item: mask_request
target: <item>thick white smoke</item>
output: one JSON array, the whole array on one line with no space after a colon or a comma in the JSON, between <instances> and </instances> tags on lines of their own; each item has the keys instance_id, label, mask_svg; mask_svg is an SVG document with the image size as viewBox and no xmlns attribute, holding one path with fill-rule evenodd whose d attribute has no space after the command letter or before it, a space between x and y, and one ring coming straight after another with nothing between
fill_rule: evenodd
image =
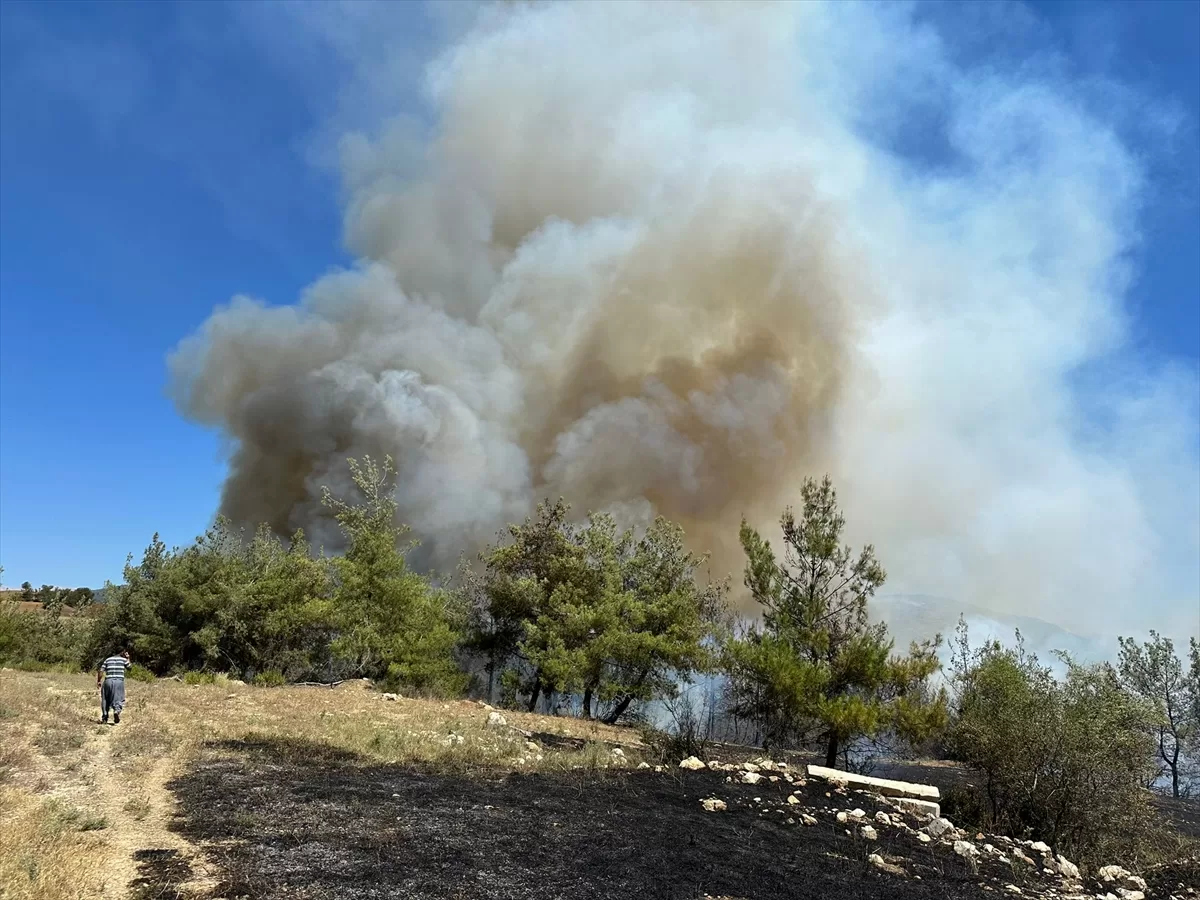
<instances>
[{"instance_id":1,"label":"thick white smoke","mask_svg":"<svg viewBox=\"0 0 1200 900\"><path fill-rule=\"evenodd\" d=\"M183 413L230 436L234 449L221 509L236 520L336 541L318 503L321 485L345 489L345 456L392 454L399 466L399 507L437 566L478 548L543 497L563 495L580 510L609 508L633 523L660 512L680 521L723 569L738 569L737 524L743 514L768 528L806 475L833 474L856 541L874 541L897 589L939 594L1083 628L1193 628L1200 596L1200 510L1194 374L1115 376L1105 363L1125 340L1124 299L1145 179L1137 158L1072 85L1031 65L965 67L955 46L900 5L590 2L484 7L426 72L434 125L428 137L387 118L389 98L354 62L380 107L378 128L343 139L347 242L362 262L316 282L296 307L270 307L238 297L172 354L173 392ZM386 60L387 24L355 20L372 47Z\"/></svg>"}]
</instances>

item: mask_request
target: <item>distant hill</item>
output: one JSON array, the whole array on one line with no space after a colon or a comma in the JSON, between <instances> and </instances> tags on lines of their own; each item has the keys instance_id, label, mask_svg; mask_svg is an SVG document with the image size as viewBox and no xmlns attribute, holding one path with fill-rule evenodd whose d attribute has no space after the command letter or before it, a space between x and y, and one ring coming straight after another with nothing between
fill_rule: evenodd
<instances>
[{"instance_id":1,"label":"distant hill","mask_svg":"<svg viewBox=\"0 0 1200 900\"><path fill-rule=\"evenodd\" d=\"M1047 664L1055 663L1052 653L1057 650L1065 651L1080 662L1096 662L1112 658L1116 652L1116 634L1110 640L1083 637L1038 618L1001 613L945 598L918 594L876 596L870 601L869 610L873 619L887 622L898 648L905 648L910 641L927 639L940 632L946 640L952 638L960 615L966 618L972 645L977 645L988 639L997 639L1006 644L1013 644L1015 630L1019 629L1029 649L1033 650Z\"/></svg>"}]
</instances>

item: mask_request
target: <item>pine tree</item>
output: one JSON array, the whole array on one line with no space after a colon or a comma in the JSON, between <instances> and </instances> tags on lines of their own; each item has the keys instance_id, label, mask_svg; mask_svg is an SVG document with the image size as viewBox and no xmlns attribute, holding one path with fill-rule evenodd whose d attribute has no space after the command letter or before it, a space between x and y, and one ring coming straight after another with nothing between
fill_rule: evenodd
<instances>
[{"instance_id":1,"label":"pine tree","mask_svg":"<svg viewBox=\"0 0 1200 900\"><path fill-rule=\"evenodd\" d=\"M1177 799L1188 786L1190 770L1196 764L1193 755L1200 723L1194 704L1200 688L1194 680L1198 677L1194 643L1192 669L1185 669L1170 640L1151 630L1150 640L1140 644L1132 638L1121 637L1118 668L1123 686L1134 695L1152 706L1157 715L1152 727L1158 761L1164 774L1170 776L1172 795Z\"/></svg>"},{"instance_id":2,"label":"pine tree","mask_svg":"<svg viewBox=\"0 0 1200 900\"><path fill-rule=\"evenodd\" d=\"M569 506L561 500L539 504L535 515L519 525L509 525L510 542L492 545L480 557L484 569L472 618L472 647L487 656L490 677L502 672L507 691L528 695L528 710L534 710L547 684L538 658L530 658L530 628L541 619L544 628L551 611L551 602L558 591L558 603L563 602L563 591L581 569L583 550L574 528L568 520Z\"/></svg>"},{"instance_id":3,"label":"pine tree","mask_svg":"<svg viewBox=\"0 0 1200 900\"><path fill-rule=\"evenodd\" d=\"M580 713L589 718L602 706L604 719L615 723L635 701L672 696L679 683L712 666L711 636L724 608L725 584L699 585L697 576L706 559L685 549L682 528L660 517L639 541L630 530L620 532L611 516L596 513L580 526L569 522L569 507L561 501L539 505L537 514L522 525L510 527L511 542L489 548L482 556L486 571L477 579L467 576L475 603L473 647L487 655L490 674L501 671L508 692L525 695L532 711L547 691L579 698Z\"/></svg>"},{"instance_id":4,"label":"pine tree","mask_svg":"<svg viewBox=\"0 0 1200 900\"><path fill-rule=\"evenodd\" d=\"M351 672L442 693L459 692L467 682L453 656L459 642L461 623L447 592L435 590L425 578L409 569L402 544L409 528L396 523L397 504L393 498L395 470L390 457L380 464L369 457L348 461L358 497L348 501L324 491L323 502L331 509L348 542L345 555L332 561L336 582L333 597L334 617L338 633L332 649Z\"/></svg>"},{"instance_id":5,"label":"pine tree","mask_svg":"<svg viewBox=\"0 0 1200 900\"><path fill-rule=\"evenodd\" d=\"M660 516L636 543L627 534L621 564L622 593L611 640L606 641L603 681L599 685L601 698L614 703L605 720L614 724L634 701L675 697L680 682L689 682L695 674L715 669L714 637L725 616L728 581L701 583L701 571L708 559L685 549L683 528Z\"/></svg>"},{"instance_id":6,"label":"pine tree","mask_svg":"<svg viewBox=\"0 0 1200 900\"><path fill-rule=\"evenodd\" d=\"M935 653L941 638L911 647L908 656L894 656L886 625L869 623L866 604L887 577L869 544L857 556L840 542L845 523L830 478L819 483L807 478L802 488L803 506L799 520L789 508L781 517L784 557L780 563L766 540L743 521L740 537L747 556L745 583L762 609L762 625L726 645L725 661L729 673L734 713L761 721L767 743L801 739L815 729L829 767L856 738L891 731L908 740L920 740L946 721L945 694L931 695L926 681L940 667Z\"/></svg>"}]
</instances>

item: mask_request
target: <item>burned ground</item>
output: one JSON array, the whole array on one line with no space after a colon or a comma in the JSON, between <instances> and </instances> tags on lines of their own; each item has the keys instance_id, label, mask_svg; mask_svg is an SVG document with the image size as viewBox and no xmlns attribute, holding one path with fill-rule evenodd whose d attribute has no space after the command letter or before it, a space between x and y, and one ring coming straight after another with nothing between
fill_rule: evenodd
<instances>
[{"instance_id":1,"label":"burned ground","mask_svg":"<svg viewBox=\"0 0 1200 900\"><path fill-rule=\"evenodd\" d=\"M789 784L729 785L722 773L584 772L557 775L508 773L437 773L413 767L382 766L316 746L265 740L208 745L194 769L171 784L181 811L175 827L202 848L223 874L219 897L422 898L452 900L651 898L682 900L710 895L762 900L789 898L972 898L984 896L983 881L944 847L914 849L911 841L882 828L879 841L863 841L830 816L812 827L786 823ZM879 871L865 860L870 852L906 856L910 875L904 879ZM835 804L817 783L810 783L805 805ZM728 811L707 814L698 801L713 795L728 801ZM852 805L868 807L857 795Z\"/></svg>"},{"instance_id":2,"label":"burned ground","mask_svg":"<svg viewBox=\"0 0 1200 900\"><path fill-rule=\"evenodd\" d=\"M1008 884L1020 887L1024 898L1066 898L1062 879L1006 864L1017 852L1006 838L978 838L970 829L923 844L913 828L922 824L867 794L840 792L811 779L806 785L789 784L786 772L767 772L758 785L741 784L742 773L680 770L678 757L665 758L637 732L572 720L505 712L508 723L494 727L491 708L472 702L390 699L352 683L336 689L258 688L228 682L188 686L171 680L135 686L120 728L96 728L94 681L85 676L1 672L6 745L0 750L0 808L13 827L0 833L0 893L15 900L233 900L233 898L964 898L1006 896ZM1182 886L1200 883L1195 861L1141 869L1152 898L1191 897ZM930 761L872 773L940 785L945 792L971 776L960 768ZM759 749L712 744L703 755L727 763L762 762ZM1164 802L1182 833L1195 821L1189 805ZM973 865L955 855L953 840L973 841L980 851ZM788 762L793 783L812 759L804 755L774 753ZM724 812L704 813L699 799L714 796L729 805ZM862 808L863 816L838 823L836 814ZM900 875L866 861L874 851ZM635 769L641 760L667 766L662 772ZM863 839L867 824L879 833L876 840Z\"/></svg>"}]
</instances>

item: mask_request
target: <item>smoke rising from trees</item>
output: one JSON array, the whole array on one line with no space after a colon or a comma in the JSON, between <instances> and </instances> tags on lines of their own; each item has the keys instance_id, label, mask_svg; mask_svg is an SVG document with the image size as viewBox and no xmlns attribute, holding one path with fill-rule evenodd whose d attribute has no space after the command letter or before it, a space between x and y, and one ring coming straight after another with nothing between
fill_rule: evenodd
<instances>
[{"instance_id":1,"label":"smoke rising from trees","mask_svg":"<svg viewBox=\"0 0 1200 900\"><path fill-rule=\"evenodd\" d=\"M360 262L316 281L294 307L235 297L170 356L172 394L184 415L229 437L233 448L220 510L236 522L307 531L314 544L337 545L336 528L320 505L321 486L345 487L346 456L395 457L400 516L423 541L424 564L445 567L551 496L637 524L661 513L683 525L696 549L714 551L714 575L740 571L739 519L769 528L807 475L832 474L855 532L878 546L893 588L950 596L1080 627L1193 628L1200 585L1195 372L1149 371L1128 363L1125 299L1150 170L1128 134L1140 101L1121 86L1072 83L1051 58L966 64L958 37L900 5L586 3L483 6L459 26L424 74L430 128L396 114L402 102L387 47L403 43L387 11L297 10L287 28L323 35L340 82L346 242ZM1155 141L1166 120L1144 104L1136 134Z\"/></svg>"}]
</instances>

